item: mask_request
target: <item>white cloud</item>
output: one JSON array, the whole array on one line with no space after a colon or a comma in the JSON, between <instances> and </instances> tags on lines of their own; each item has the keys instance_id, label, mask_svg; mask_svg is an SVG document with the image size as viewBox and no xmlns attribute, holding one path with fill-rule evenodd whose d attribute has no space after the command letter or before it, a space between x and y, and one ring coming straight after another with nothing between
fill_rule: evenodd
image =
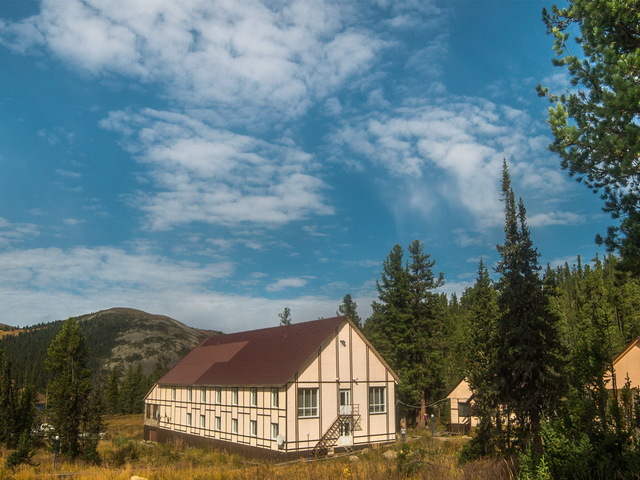
<instances>
[{"instance_id":1,"label":"white cloud","mask_svg":"<svg viewBox=\"0 0 640 480\"><path fill-rule=\"evenodd\" d=\"M27 223L12 223L0 216L0 247L5 247L17 244L39 235L38 227L36 225Z\"/></svg>"},{"instance_id":2,"label":"white cloud","mask_svg":"<svg viewBox=\"0 0 640 480\"><path fill-rule=\"evenodd\" d=\"M571 212L562 212L537 213L532 215L527 214L527 222L530 227L540 227L556 225L577 225L585 223L586 219L584 216Z\"/></svg>"},{"instance_id":3,"label":"white cloud","mask_svg":"<svg viewBox=\"0 0 640 480\"><path fill-rule=\"evenodd\" d=\"M257 139L214 128L185 115L145 109L138 113L113 112L100 124L104 127L133 137L128 139L127 147L139 161L149 167L149 176L156 190L135 196L131 203L147 214L147 227L152 230L164 230L193 222L199 222L229 226L250 223L277 226L313 215L332 215L334 210L326 202L322 193L327 187L322 180L314 176L317 166L310 155L296 148L268 143Z\"/></svg>"},{"instance_id":4,"label":"white cloud","mask_svg":"<svg viewBox=\"0 0 640 480\"><path fill-rule=\"evenodd\" d=\"M211 288L216 281L225 279L232 273L233 265L224 262L201 266L188 262L179 262L145 252L128 252L118 249L105 247L92 249L80 247L67 250L51 248L6 251L0 254L0 267L4 273L0 283L0 323L27 325L57 320L118 306L136 308L152 313L167 315L194 327L214 329L231 332L278 325L278 315L284 306L290 306L295 322L334 315L341 299L316 296L308 296L279 300L228 293ZM252 276L257 280L264 278L265 274L257 273Z\"/></svg>"},{"instance_id":5,"label":"white cloud","mask_svg":"<svg viewBox=\"0 0 640 480\"><path fill-rule=\"evenodd\" d=\"M67 290L75 290L80 295L84 292L98 292L103 289L114 291L140 290L150 294L154 292L170 290L178 286L191 285L198 285L217 278L224 278L233 272L233 264L223 262L201 266L191 262L179 262L148 253L129 253L113 247L103 247L95 248L77 247L69 250L54 248L47 248L20 250L11 250L0 253L0 264L5 274L0 281L3 288L22 284L42 290L62 291Z\"/></svg>"},{"instance_id":6,"label":"white cloud","mask_svg":"<svg viewBox=\"0 0 640 480\"><path fill-rule=\"evenodd\" d=\"M98 75L109 73L123 74L144 82L161 83L170 97L200 108L215 105L228 106L227 114L245 114L253 109L267 107L287 116L303 113L314 98L325 96L351 76L366 69L384 44L371 30L357 27L351 16L358 13L342 2L311 0L295 0L277 3L249 0L238 2L195 0L180 2L161 0L134 2L123 0L42 0L40 13L18 23L0 24L0 40L20 52L36 47L43 47L79 69Z\"/></svg>"},{"instance_id":7,"label":"white cloud","mask_svg":"<svg viewBox=\"0 0 640 480\"><path fill-rule=\"evenodd\" d=\"M422 101L414 100L401 107L345 121L334 137L336 143L350 148L360 161L368 161L392 177L385 185L384 194L394 200L398 216L409 207L426 215L445 203L459 209L474 220L476 228L481 229L498 226L502 221L502 207L499 197L499 184L503 159L508 160L516 191L526 199L531 195L552 199L567 188L567 181L549 161L545 141L531 129L532 122L525 112L480 99L446 97L436 104L426 104Z\"/></svg>"},{"instance_id":8,"label":"white cloud","mask_svg":"<svg viewBox=\"0 0 640 480\"><path fill-rule=\"evenodd\" d=\"M283 278L278 280L272 284L266 287L266 291L273 292L279 291L290 288L301 288L307 285L308 281L311 277L291 277L287 278Z\"/></svg>"}]
</instances>

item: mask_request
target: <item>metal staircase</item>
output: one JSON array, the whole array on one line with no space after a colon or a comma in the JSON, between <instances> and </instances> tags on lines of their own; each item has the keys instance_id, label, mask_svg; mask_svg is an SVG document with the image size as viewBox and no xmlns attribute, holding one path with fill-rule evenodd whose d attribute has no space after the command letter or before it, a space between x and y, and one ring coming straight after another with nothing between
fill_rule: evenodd
<instances>
[{"instance_id":1,"label":"metal staircase","mask_svg":"<svg viewBox=\"0 0 640 480\"><path fill-rule=\"evenodd\" d=\"M351 405L347 408L341 407L339 415L334 421L313 449L312 454L317 457L325 456L332 447L335 446L336 442L339 438L341 429L343 423L349 423L351 431L357 431L362 430L360 421L361 417L359 413L359 405Z\"/></svg>"}]
</instances>

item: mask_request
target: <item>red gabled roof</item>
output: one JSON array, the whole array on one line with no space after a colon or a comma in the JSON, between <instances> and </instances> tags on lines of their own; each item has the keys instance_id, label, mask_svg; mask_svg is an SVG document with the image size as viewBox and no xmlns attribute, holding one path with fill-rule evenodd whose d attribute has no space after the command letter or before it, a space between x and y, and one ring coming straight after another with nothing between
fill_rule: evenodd
<instances>
[{"instance_id":1,"label":"red gabled roof","mask_svg":"<svg viewBox=\"0 0 640 480\"><path fill-rule=\"evenodd\" d=\"M285 385L322 344L334 335L341 324L348 321L346 316L337 317L218 336L205 339L156 383L163 385L214 385L225 386L229 385L248 386Z\"/></svg>"}]
</instances>

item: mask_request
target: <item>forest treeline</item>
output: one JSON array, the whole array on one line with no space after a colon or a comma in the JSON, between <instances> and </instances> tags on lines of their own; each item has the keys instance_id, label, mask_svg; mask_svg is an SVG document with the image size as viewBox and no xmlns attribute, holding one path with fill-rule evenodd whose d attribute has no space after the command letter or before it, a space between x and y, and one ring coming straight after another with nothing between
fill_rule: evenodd
<instances>
[{"instance_id":1,"label":"forest treeline","mask_svg":"<svg viewBox=\"0 0 640 480\"><path fill-rule=\"evenodd\" d=\"M504 243L497 246L500 260L490 268L480 259L475 284L451 299L437 292L445 277L434 273L435 261L425 251L425 247L418 239L408 246L406 258L402 246L395 245L383 263L381 276L377 283L378 299L372 305L373 315L365 322L363 331L400 377L398 408L409 423L423 423L426 413L437 413L446 422L446 405L441 402L449 390L466 377L474 394L474 414L481 421L463 452L464 460L485 456L519 457L523 478L627 478L640 468L640 412L637 392L628 381L625 385L613 385L613 359L631 341L640 335L640 281L614 254L584 262L579 256L574 263L542 268L527 222L524 201L516 199L505 160L501 191L505 214Z\"/></svg>"}]
</instances>

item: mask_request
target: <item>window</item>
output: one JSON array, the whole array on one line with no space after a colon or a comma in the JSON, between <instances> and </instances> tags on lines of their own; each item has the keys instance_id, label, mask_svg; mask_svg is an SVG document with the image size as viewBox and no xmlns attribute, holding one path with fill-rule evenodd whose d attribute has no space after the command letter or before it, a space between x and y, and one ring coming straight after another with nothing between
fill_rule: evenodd
<instances>
[{"instance_id":1,"label":"window","mask_svg":"<svg viewBox=\"0 0 640 480\"><path fill-rule=\"evenodd\" d=\"M192 394L193 390L192 387L189 387L187 390L187 401L190 402L192 401Z\"/></svg>"},{"instance_id":2,"label":"window","mask_svg":"<svg viewBox=\"0 0 640 480\"><path fill-rule=\"evenodd\" d=\"M369 387L369 413L386 413L386 387Z\"/></svg>"},{"instance_id":3,"label":"window","mask_svg":"<svg viewBox=\"0 0 640 480\"><path fill-rule=\"evenodd\" d=\"M232 405L238 405L238 389L239 388L236 387L232 388Z\"/></svg>"},{"instance_id":4,"label":"window","mask_svg":"<svg viewBox=\"0 0 640 480\"><path fill-rule=\"evenodd\" d=\"M306 389L298 389L298 417L314 417L318 416L318 388L308 388Z\"/></svg>"},{"instance_id":5,"label":"window","mask_svg":"<svg viewBox=\"0 0 640 480\"><path fill-rule=\"evenodd\" d=\"M277 388L272 388L271 391L271 405L274 409L279 407L279 389Z\"/></svg>"},{"instance_id":6,"label":"window","mask_svg":"<svg viewBox=\"0 0 640 480\"><path fill-rule=\"evenodd\" d=\"M201 397L200 399L202 403L206 403L206 388L201 388Z\"/></svg>"},{"instance_id":7,"label":"window","mask_svg":"<svg viewBox=\"0 0 640 480\"><path fill-rule=\"evenodd\" d=\"M256 435L257 437L257 421L253 420L251 420L250 423L250 435L255 437Z\"/></svg>"},{"instance_id":8,"label":"window","mask_svg":"<svg viewBox=\"0 0 640 480\"><path fill-rule=\"evenodd\" d=\"M214 420L214 430L219 431L221 430L221 418L220 416L216 416Z\"/></svg>"},{"instance_id":9,"label":"window","mask_svg":"<svg viewBox=\"0 0 640 480\"><path fill-rule=\"evenodd\" d=\"M171 398L172 400L176 400L176 387L172 387Z\"/></svg>"},{"instance_id":10,"label":"window","mask_svg":"<svg viewBox=\"0 0 640 480\"><path fill-rule=\"evenodd\" d=\"M206 420L205 415L200 415L200 426L201 428L205 428L206 424Z\"/></svg>"},{"instance_id":11,"label":"window","mask_svg":"<svg viewBox=\"0 0 640 480\"><path fill-rule=\"evenodd\" d=\"M250 390L250 406L257 406L258 389L254 387L253 386Z\"/></svg>"},{"instance_id":12,"label":"window","mask_svg":"<svg viewBox=\"0 0 640 480\"><path fill-rule=\"evenodd\" d=\"M235 417L233 420L232 418L232 433L238 433L238 421Z\"/></svg>"},{"instance_id":13,"label":"window","mask_svg":"<svg viewBox=\"0 0 640 480\"><path fill-rule=\"evenodd\" d=\"M271 438L275 440L278 437L279 433L279 425L276 423L272 423L271 426Z\"/></svg>"},{"instance_id":14,"label":"window","mask_svg":"<svg viewBox=\"0 0 640 480\"><path fill-rule=\"evenodd\" d=\"M469 417L470 411L470 406L468 402L459 402L458 405L459 412L458 413L460 417Z\"/></svg>"},{"instance_id":15,"label":"window","mask_svg":"<svg viewBox=\"0 0 640 480\"><path fill-rule=\"evenodd\" d=\"M192 424L192 415L191 413L187 413L186 418L186 422L188 426L191 426Z\"/></svg>"},{"instance_id":16,"label":"window","mask_svg":"<svg viewBox=\"0 0 640 480\"><path fill-rule=\"evenodd\" d=\"M215 403L217 404L221 404L221 387L216 387L215 392Z\"/></svg>"}]
</instances>

